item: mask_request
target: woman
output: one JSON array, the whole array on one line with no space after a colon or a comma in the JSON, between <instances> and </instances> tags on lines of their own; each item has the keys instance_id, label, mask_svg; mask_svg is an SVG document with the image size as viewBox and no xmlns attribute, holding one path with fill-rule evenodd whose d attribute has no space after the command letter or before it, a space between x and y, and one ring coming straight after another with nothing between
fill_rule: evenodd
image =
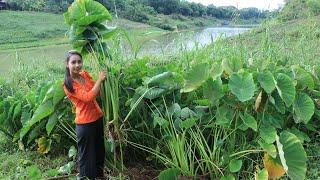
<instances>
[{"instance_id":1,"label":"woman","mask_svg":"<svg viewBox=\"0 0 320 180\"><path fill-rule=\"evenodd\" d=\"M98 177L102 178L104 176L103 172L105 152L104 145L103 116L103 114L98 104L95 99L99 92L102 81L105 79L107 74L104 72L100 72L98 80L95 83L87 71L81 71L83 63L81 54L75 51L69 51L67 55L66 62L65 80L63 88L67 96L76 107L76 117L75 121L76 125L77 142L79 158L80 178L86 178L93 179Z\"/></svg>"}]
</instances>

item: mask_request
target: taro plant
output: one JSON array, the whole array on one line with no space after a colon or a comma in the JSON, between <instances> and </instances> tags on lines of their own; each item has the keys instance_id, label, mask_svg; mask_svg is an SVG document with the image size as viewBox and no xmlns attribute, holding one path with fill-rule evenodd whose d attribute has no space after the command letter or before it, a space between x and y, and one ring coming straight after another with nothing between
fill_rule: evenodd
<instances>
[{"instance_id":1,"label":"taro plant","mask_svg":"<svg viewBox=\"0 0 320 180\"><path fill-rule=\"evenodd\" d=\"M244 141L260 142L260 146L255 150L245 150L231 154L229 157L241 157L246 154L256 152L261 152L260 147L267 153L268 159L274 158L273 162L278 162L278 167L282 167L291 179L300 179L305 177L306 169L306 154L301 144L306 136L301 130L297 129L299 124L305 124L310 126L316 108L314 104L315 100L311 98L314 87L314 77L303 68L294 66L290 69L280 68L271 70L255 71L249 68L245 68L238 62L234 62L230 60L223 60L220 64L216 62L212 65L205 64L197 64L193 66L186 77L185 84L180 92L191 92L203 87L203 95L210 105L212 110L216 112L215 124L228 128L232 128L228 140L229 148L229 152L235 151L240 144ZM247 138L239 141L239 136L244 133ZM234 114L234 116L228 117L230 114ZM295 159L290 157L295 155Z\"/></svg>"}]
</instances>

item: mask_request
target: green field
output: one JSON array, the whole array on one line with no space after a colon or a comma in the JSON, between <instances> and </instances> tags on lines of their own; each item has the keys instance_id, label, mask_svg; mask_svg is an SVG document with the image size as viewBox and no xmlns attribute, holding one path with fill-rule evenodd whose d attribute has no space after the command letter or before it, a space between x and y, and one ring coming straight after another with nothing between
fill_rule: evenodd
<instances>
[{"instance_id":1,"label":"green field","mask_svg":"<svg viewBox=\"0 0 320 180\"><path fill-rule=\"evenodd\" d=\"M122 19L115 20L110 25L120 27L126 31L127 37L120 33L109 39L105 49L99 38L95 39L86 34L79 34L88 39L82 49L85 53L88 46L94 47L94 54L85 55L84 68L95 76L99 70L108 68L110 76L102 88L98 100L106 115L106 127L109 131L105 134L107 150L105 172L109 179L254 179L258 176L264 180L273 178L298 180L303 179L320 179L320 58L318 48L320 41L320 16L310 16L284 22L277 19L270 19L257 28L246 33L225 39L219 39L206 47L189 50L180 49L176 54L168 54L136 56L142 43L159 36L168 32L151 26ZM42 13L1 11L0 16L5 15L9 24L0 24L1 28L0 59L0 101L0 179L44 179L52 177L74 179L78 173L75 148L76 142L74 127L74 110L61 88L64 75L64 53L72 46L64 35L68 28L61 15ZM123 47L119 39L128 41L128 37L131 44ZM86 28L94 29L96 23L86 24ZM122 54L121 48L132 49L126 54Z\"/></svg>"}]
</instances>

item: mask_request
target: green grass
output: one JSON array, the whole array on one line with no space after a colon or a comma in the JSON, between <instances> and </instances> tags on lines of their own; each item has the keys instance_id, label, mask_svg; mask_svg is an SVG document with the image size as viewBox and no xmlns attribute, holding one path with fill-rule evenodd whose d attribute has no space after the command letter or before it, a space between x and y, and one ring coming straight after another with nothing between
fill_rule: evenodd
<instances>
[{"instance_id":1,"label":"green grass","mask_svg":"<svg viewBox=\"0 0 320 180\"><path fill-rule=\"evenodd\" d=\"M1 132L0 134L0 179L30 179L29 170L31 166L37 166L41 172L42 178L49 177L49 171L58 170L62 166L68 162L67 154L61 153L54 155L55 154L46 155L42 155L35 151L23 151L19 150L17 143L11 143L11 140L7 139Z\"/></svg>"},{"instance_id":2,"label":"green grass","mask_svg":"<svg viewBox=\"0 0 320 180\"><path fill-rule=\"evenodd\" d=\"M26 47L34 46L39 45L37 46L48 44L59 44L67 42L63 35L68 31L68 26L64 23L63 16L59 14L54 14L38 12L15 11L0 11L1 20L0 25L0 49L8 49Z\"/></svg>"},{"instance_id":3,"label":"green grass","mask_svg":"<svg viewBox=\"0 0 320 180\"><path fill-rule=\"evenodd\" d=\"M320 42L320 17L319 16L315 17L295 20L284 23L270 22L259 28L254 29L250 32L246 33L230 39L229 42L234 48L241 46L245 49L245 52L255 59L264 59L263 55L267 53L271 55L273 61L277 61L282 65L286 65L299 64L305 66L319 66L320 59L318 47Z\"/></svg>"}]
</instances>

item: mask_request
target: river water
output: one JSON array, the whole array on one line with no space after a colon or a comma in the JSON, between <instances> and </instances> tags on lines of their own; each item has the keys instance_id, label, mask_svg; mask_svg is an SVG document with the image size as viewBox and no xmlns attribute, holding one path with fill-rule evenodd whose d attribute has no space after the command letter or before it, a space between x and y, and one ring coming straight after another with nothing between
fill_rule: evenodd
<instances>
[{"instance_id":1,"label":"river water","mask_svg":"<svg viewBox=\"0 0 320 180\"><path fill-rule=\"evenodd\" d=\"M188 50L192 49L196 47L200 48L215 41L217 38L221 37L221 38L233 36L243 33L251 29L252 28L246 27L207 27L207 28L190 31L191 30L186 31L169 33L161 36L149 41L144 44L141 50L140 55L165 53L166 54L174 53L181 49Z\"/></svg>"},{"instance_id":2,"label":"river water","mask_svg":"<svg viewBox=\"0 0 320 180\"><path fill-rule=\"evenodd\" d=\"M214 42L217 38L222 37L228 37L233 36L247 31L251 28L245 27L206 27L206 28L195 30L191 30L176 32L171 32L157 37L144 43L141 48L138 52L137 56L140 57L146 55L157 55L161 54L168 55L173 54L182 49L187 51L196 47L200 48L210 43ZM61 60L61 64L63 65L63 61L65 57L65 51L71 48L70 45L57 45L53 46L47 46L34 48L18 49L10 51L0 52L0 74L4 74L10 70L14 66L14 62L17 57L24 62L30 63L34 62L33 60L44 62L48 60ZM132 53L128 45L124 45L124 53Z\"/></svg>"}]
</instances>

